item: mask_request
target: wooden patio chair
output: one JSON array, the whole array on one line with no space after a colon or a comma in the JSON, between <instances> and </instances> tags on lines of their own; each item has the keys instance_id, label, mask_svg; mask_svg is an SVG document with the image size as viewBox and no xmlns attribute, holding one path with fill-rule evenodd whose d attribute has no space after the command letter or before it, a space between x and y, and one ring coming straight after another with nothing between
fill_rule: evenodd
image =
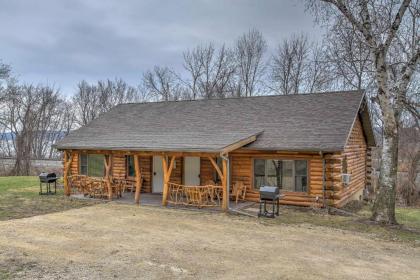
<instances>
[{"instance_id":1,"label":"wooden patio chair","mask_svg":"<svg viewBox=\"0 0 420 280\"><path fill-rule=\"evenodd\" d=\"M223 199L223 190L222 186L214 185L210 186L208 187L210 187L211 201L216 205L221 205L221 203Z\"/></svg>"},{"instance_id":2,"label":"wooden patio chair","mask_svg":"<svg viewBox=\"0 0 420 280\"><path fill-rule=\"evenodd\" d=\"M135 181L131 180L127 178L125 179L121 179L121 183L122 191L123 193L130 192L134 192L135 190Z\"/></svg>"},{"instance_id":3,"label":"wooden patio chair","mask_svg":"<svg viewBox=\"0 0 420 280\"><path fill-rule=\"evenodd\" d=\"M213 180L207 180L204 185L209 188L209 197L211 202L216 205L220 205L222 200L223 194L223 190L220 185L219 187Z\"/></svg>"},{"instance_id":4,"label":"wooden patio chair","mask_svg":"<svg viewBox=\"0 0 420 280\"><path fill-rule=\"evenodd\" d=\"M238 181L233 184L231 193L230 195L231 199L235 200L236 205L240 199L243 200L245 200L246 192L246 188L245 184L241 181Z\"/></svg>"},{"instance_id":5,"label":"wooden patio chair","mask_svg":"<svg viewBox=\"0 0 420 280\"><path fill-rule=\"evenodd\" d=\"M169 202L175 205L185 204L186 203L185 200L184 186L182 185L177 184L169 182L168 185L168 191L169 195L168 202Z\"/></svg>"},{"instance_id":6,"label":"wooden patio chair","mask_svg":"<svg viewBox=\"0 0 420 280\"><path fill-rule=\"evenodd\" d=\"M117 179L112 178L114 177L110 177L110 180L112 191L113 196L116 196L117 198L121 198L122 196L123 189L125 184L125 180Z\"/></svg>"},{"instance_id":7,"label":"wooden patio chair","mask_svg":"<svg viewBox=\"0 0 420 280\"><path fill-rule=\"evenodd\" d=\"M212 180L207 180L204 185L209 185L213 186L217 184Z\"/></svg>"}]
</instances>

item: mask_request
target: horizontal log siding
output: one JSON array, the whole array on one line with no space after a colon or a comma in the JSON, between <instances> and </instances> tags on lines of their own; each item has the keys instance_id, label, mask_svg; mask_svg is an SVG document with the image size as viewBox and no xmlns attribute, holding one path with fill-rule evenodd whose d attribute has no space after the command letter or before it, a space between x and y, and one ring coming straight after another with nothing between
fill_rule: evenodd
<instances>
[{"instance_id":1,"label":"horizontal log siding","mask_svg":"<svg viewBox=\"0 0 420 280\"><path fill-rule=\"evenodd\" d=\"M366 184L367 186L371 186L372 182L372 148L368 147L367 149L366 158Z\"/></svg>"},{"instance_id":2,"label":"horizontal log siding","mask_svg":"<svg viewBox=\"0 0 420 280\"><path fill-rule=\"evenodd\" d=\"M73 175L78 175L79 173L79 155L78 153L74 153L73 156L73 158L70 169L70 174Z\"/></svg>"},{"instance_id":3,"label":"horizontal log siding","mask_svg":"<svg viewBox=\"0 0 420 280\"><path fill-rule=\"evenodd\" d=\"M207 181L212 180L214 180L214 174L215 170L210 161L208 158L202 158L204 157L200 158L200 184L203 185L207 183Z\"/></svg>"},{"instance_id":4,"label":"horizontal log siding","mask_svg":"<svg viewBox=\"0 0 420 280\"><path fill-rule=\"evenodd\" d=\"M259 198L259 192L253 188L253 181L254 177L253 172L253 160L258 158L277 159L289 159L291 160L304 159L308 160L308 175L309 185L307 193L293 192L283 192L284 196L280 203L288 205L311 206L321 206L322 198L322 161L319 154L307 153L288 153L266 152L248 151L243 150L231 153L231 185L237 181L243 181L247 188L246 200L258 202Z\"/></svg>"},{"instance_id":5,"label":"horizontal log siding","mask_svg":"<svg viewBox=\"0 0 420 280\"><path fill-rule=\"evenodd\" d=\"M149 193L153 192L152 191L152 157L150 156L140 156L139 159L140 166L140 170L143 179L142 192Z\"/></svg>"},{"instance_id":6,"label":"horizontal log siding","mask_svg":"<svg viewBox=\"0 0 420 280\"><path fill-rule=\"evenodd\" d=\"M125 179L126 177L126 160L125 155L113 155L112 158L112 168L111 166L112 174L113 178L118 179Z\"/></svg>"},{"instance_id":7,"label":"horizontal log siding","mask_svg":"<svg viewBox=\"0 0 420 280\"><path fill-rule=\"evenodd\" d=\"M341 182L337 184L339 190L334 195L334 206L341 207L347 203L351 199L354 194L362 189L366 186L366 180L367 170L366 166L367 162L367 146L363 131L362 125L358 117L355 122L349 138L342 155L342 162L346 157L347 161L347 173L351 174L350 184L348 186L344 186Z\"/></svg>"},{"instance_id":8,"label":"horizontal log siding","mask_svg":"<svg viewBox=\"0 0 420 280\"><path fill-rule=\"evenodd\" d=\"M176 162L175 166L176 167L172 169L172 172L170 178L170 182L178 184L182 184L183 180L182 175L183 177L183 158L181 157L176 157L175 162ZM171 161L168 161L168 165L169 167L169 162Z\"/></svg>"}]
</instances>

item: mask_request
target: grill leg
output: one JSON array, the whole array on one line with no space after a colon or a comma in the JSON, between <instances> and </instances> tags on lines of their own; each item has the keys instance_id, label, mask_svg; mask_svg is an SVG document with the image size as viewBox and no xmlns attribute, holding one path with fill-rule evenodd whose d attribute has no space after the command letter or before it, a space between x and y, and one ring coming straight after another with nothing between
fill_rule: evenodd
<instances>
[{"instance_id":1,"label":"grill leg","mask_svg":"<svg viewBox=\"0 0 420 280\"><path fill-rule=\"evenodd\" d=\"M266 200L264 200L264 215L267 215L268 211L267 213L266 203Z\"/></svg>"},{"instance_id":2,"label":"grill leg","mask_svg":"<svg viewBox=\"0 0 420 280\"><path fill-rule=\"evenodd\" d=\"M279 199L277 199L277 216L279 216Z\"/></svg>"},{"instance_id":3,"label":"grill leg","mask_svg":"<svg viewBox=\"0 0 420 280\"><path fill-rule=\"evenodd\" d=\"M39 194L42 195L42 183L40 181L40 190Z\"/></svg>"},{"instance_id":4,"label":"grill leg","mask_svg":"<svg viewBox=\"0 0 420 280\"><path fill-rule=\"evenodd\" d=\"M272 203L272 216L274 219L275 215L275 206L276 208L275 200L273 200Z\"/></svg>"}]
</instances>

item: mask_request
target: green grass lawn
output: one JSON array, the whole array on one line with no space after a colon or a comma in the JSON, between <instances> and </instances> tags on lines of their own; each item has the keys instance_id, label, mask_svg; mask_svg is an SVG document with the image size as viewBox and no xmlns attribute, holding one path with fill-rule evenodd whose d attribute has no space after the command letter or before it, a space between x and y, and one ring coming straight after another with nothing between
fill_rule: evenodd
<instances>
[{"instance_id":1,"label":"green grass lawn","mask_svg":"<svg viewBox=\"0 0 420 280\"><path fill-rule=\"evenodd\" d=\"M399 225L395 226L384 226L373 223L369 220L371 213L369 205L365 205L362 209L356 212L356 215L352 216L331 215L326 213L324 209L314 209L298 207L282 207L279 219L267 220L268 223L301 224L306 224L326 227L353 231L370 235L387 240L409 242L415 244L415 246L420 246L420 208L396 208L396 214Z\"/></svg>"},{"instance_id":2,"label":"green grass lawn","mask_svg":"<svg viewBox=\"0 0 420 280\"><path fill-rule=\"evenodd\" d=\"M72 199L64 196L62 188L57 189L57 195L39 195L39 182L38 177L0 177L0 220L5 220L28 217L43 214L91 205L98 202L95 202L84 200Z\"/></svg>"},{"instance_id":3,"label":"green grass lawn","mask_svg":"<svg viewBox=\"0 0 420 280\"><path fill-rule=\"evenodd\" d=\"M397 208L396 211L396 215L398 222L408 227L410 227L420 229L420 208Z\"/></svg>"}]
</instances>

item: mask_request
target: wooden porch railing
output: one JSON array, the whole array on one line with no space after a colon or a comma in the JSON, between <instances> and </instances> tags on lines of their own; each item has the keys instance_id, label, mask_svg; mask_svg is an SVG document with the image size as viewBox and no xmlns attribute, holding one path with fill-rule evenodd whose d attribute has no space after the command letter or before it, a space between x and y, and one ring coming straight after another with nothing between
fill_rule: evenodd
<instances>
[{"instance_id":1,"label":"wooden porch railing","mask_svg":"<svg viewBox=\"0 0 420 280\"><path fill-rule=\"evenodd\" d=\"M205 207L210 207L221 206L223 193L223 189L222 186L207 185L205 186L189 186L168 182L168 203L175 205L186 205L195 206L200 208Z\"/></svg>"}]
</instances>

